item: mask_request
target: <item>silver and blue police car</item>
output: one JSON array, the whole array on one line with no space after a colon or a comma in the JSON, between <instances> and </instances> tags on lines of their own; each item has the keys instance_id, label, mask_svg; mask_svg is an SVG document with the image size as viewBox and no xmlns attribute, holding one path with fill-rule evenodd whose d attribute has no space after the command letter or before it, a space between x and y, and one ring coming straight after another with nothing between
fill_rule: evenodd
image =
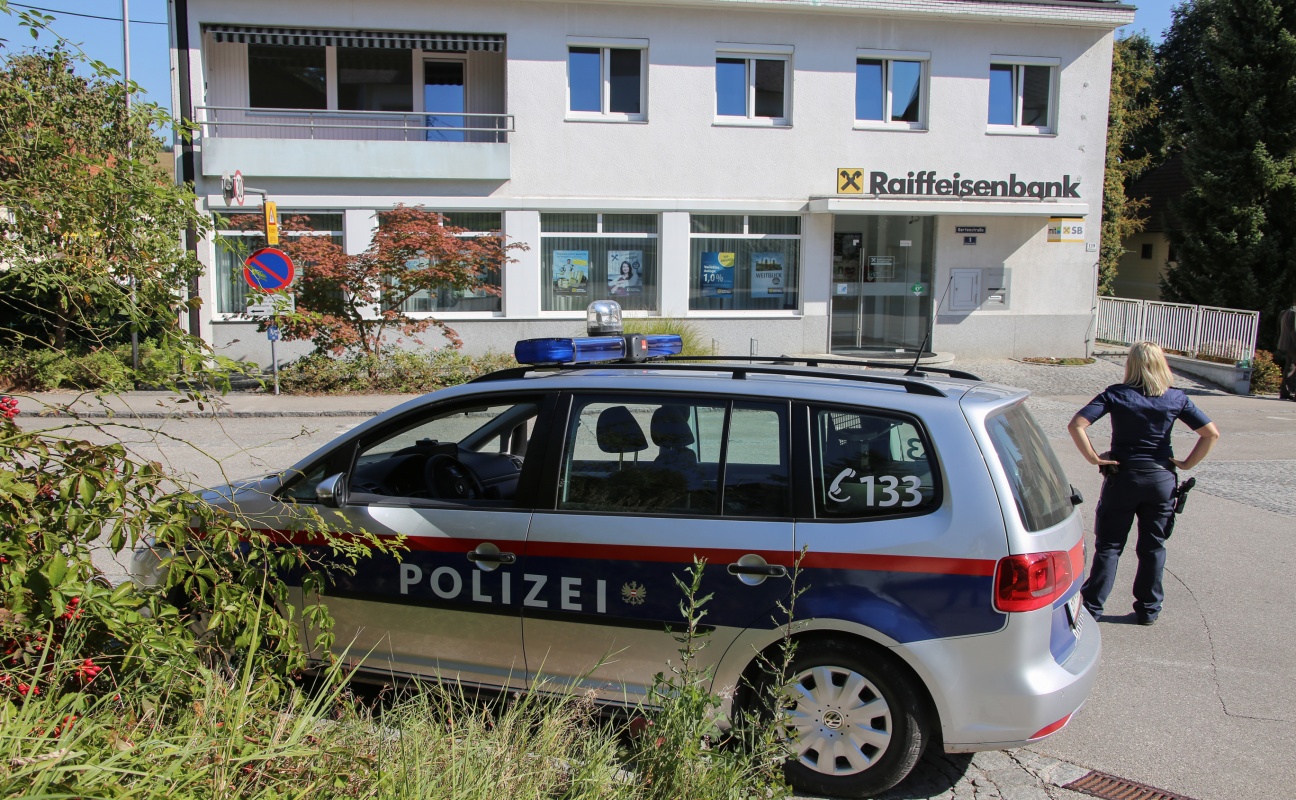
<instances>
[{"instance_id":1,"label":"silver and blue police car","mask_svg":"<svg viewBox=\"0 0 1296 800\"><path fill-rule=\"evenodd\" d=\"M330 587L324 600L335 619L339 654L367 653L362 669L506 690L565 682L615 704L635 705L679 647L670 632L681 624L677 578L703 558L710 642L701 657L714 672L714 690L739 707L760 695L760 656L775 654L787 623L778 610L797 583L791 719L796 735L788 776L800 790L843 796L865 796L899 783L929 745L956 753L1019 746L1060 730L1087 698L1101 653L1098 629L1078 602L1084 557L1077 497L1024 403L1026 393L955 373L935 375L790 359L680 361L678 337L595 335L520 342L515 352L521 365L410 401L354 429L283 473L209 495L267 529L290 530L300 503L330 507L339 527L406 539L400 558L376 557ZM620 309L604 301L589 308L592 334L618 333ZM139 580L152 580L148 558L139 558Z\"/></svg>"}]
</instances>

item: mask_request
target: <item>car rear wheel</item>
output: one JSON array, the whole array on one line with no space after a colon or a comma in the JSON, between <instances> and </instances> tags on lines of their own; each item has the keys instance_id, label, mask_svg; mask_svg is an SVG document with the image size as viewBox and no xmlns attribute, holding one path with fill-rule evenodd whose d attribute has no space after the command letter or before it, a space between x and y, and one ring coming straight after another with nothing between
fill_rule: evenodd
<instances>
[{"instance_id":1,"label":"car rear wheel","mask_svg":"<svg viewBox=\"0 0 1296 800\"><path fill-rule=\"evenodd\" d=\"M792 736L792 756L786 767L788 781L801 791L843 797L865 797L887 790L907 777L921 755L928 737L919 696L910 677L888 656L844 644L821 642L799 648L789 668L791 679L785 694L786 723Z\"/></svg>"}]
</instances>

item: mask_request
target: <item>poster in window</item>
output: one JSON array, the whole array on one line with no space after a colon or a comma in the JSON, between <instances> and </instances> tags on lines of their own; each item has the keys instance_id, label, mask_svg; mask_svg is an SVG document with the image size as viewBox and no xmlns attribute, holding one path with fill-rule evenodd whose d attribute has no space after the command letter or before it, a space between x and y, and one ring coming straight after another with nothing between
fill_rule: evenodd
<instances>
[{"instance_id":1,"label":"poster in window","mask_svg":"<svg viewBox=\"0 0 1296 800\"><path fill-rule=\"evenodd\" d=\"M621 297L641 295L643 291L642 269L643 251L610 251L608 257L607 283L608 295L612 297Z\"/></svg>"},{"instance_id":2,"label":"poster in window","mask_svg":"<svg viewBox=\"0 0 1296 800\"><path fill-rule=\"evenodd\" d=\"M784 254L780 252L768 252L764 253L753 253L751 257L751 282L753 298L776 296L780 296L784 294L786 274L784 267Z\"/></svg>"},{"instance_id":3,"label":"poster in window","mask_svg":"<svg viewBox=\"0 0 1296 800\"><path fill-rule=\"evenodd\" d=\"M709 251L701 253L701 269L702 297L730 296L733 294L736 256L734 252L716 252Z\"/></svg>"},{"instance_id":4,"label":"poster in window","mask_svg":"<svg viewBox=\"0 0 1296 800\"><path fill-rule=\"evenodd\" d=\"M553 254L553 292L558 295L583 295L588 293L589 277L589 251L557 250Z\"/></svg>"}]
</instances>

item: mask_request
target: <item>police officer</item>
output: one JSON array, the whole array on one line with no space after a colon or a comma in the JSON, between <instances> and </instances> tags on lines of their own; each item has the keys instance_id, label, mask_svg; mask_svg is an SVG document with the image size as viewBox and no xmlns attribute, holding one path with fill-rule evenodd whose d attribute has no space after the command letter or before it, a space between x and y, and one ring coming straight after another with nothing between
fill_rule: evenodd
<instances>
[{"instance_id":1,"label":"police officer","mask_svg":"<svg viewBox=\"0 0 1296 800\"><path fill-rule=\"evenodd\" d=\"M1129 350L1123 382L1108 387L1073 417L1068 430L1082 455L1106 474L1096 511L1095 528L1096 540L1092 568L1081 592L1084 606L1098 619L1115 580L1117 565L1135 517L1138 521L1137 557L1138 565L1133 589L1136 620L1143 625L1152 625L1160 613L1163 599L1162 576L1165 560L1165 541L1173 514L1177 469L1190 470L1204 459L1220 435L1215 424L1197 408L1183 391L1171 387L1172 377L1162 349L1152 342L1138 342ZM1200 436L1190 454L1182 460L1173 457L1171 434L1175 420L1181 420ZM1111 453L1097 454L1088 436L1087 427L1108 413L1112 421Z\"/></svg>"}]
</instances>

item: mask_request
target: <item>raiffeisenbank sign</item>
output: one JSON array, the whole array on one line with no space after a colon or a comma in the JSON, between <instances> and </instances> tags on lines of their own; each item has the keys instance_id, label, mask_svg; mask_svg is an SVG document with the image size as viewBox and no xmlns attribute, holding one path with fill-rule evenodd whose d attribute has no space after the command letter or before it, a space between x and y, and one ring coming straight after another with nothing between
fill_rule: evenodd
<instances>
[{"instance_id":1,"label":"raiffeisenbank sign","mask_svg":"<svg viewBox=\"0 0 1296 800\"><path fill-rule=\"evenodd\" d=\"M1070 175L1063 175L1061 181L1020 181L1016 173L1009 174L1006 179L969 178L957 171L946 177L933 170L910 171L902 177L879 171L870 171L865 185L863 170L855 168L838 169L838 194L857 194L917 196L1032 198L1038 199L1055 198L1081 198L1078 191L1080 179L1072 180Z\"/></svg>"}]
</instances>

